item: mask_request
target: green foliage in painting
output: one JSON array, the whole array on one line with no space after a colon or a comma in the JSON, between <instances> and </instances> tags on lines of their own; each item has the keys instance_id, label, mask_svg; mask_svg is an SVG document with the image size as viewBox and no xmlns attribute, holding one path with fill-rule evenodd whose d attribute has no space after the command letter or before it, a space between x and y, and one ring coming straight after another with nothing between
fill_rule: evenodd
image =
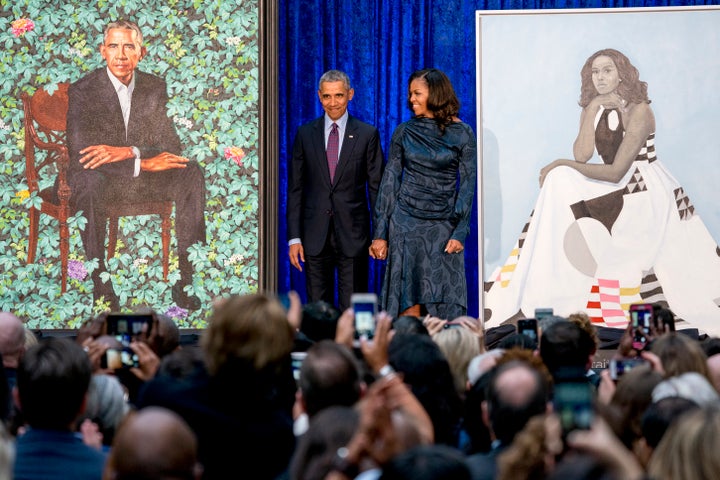
<instances>
[{"instance_id":1,"label":"green foliage in painting","mask_svg":"<svg viewBox=\"0 0 720 480\"><path fill-rule=\"evenodd\" d=\"M104 24L122 17L136 21L143 31L149 54L138 64L141 70L164 77L168 85L169 111L184 146L184 155L199 162L205 171L207 190L206 219L208 244L192 246L190 257L196 271L191 291L207 306L218 296L256 292L258 287L258 10L256 2L177 0L66 1L28 0L0 0L0 310L16 312L33 329L76 328L85 320L103 310L106 305L93 305L90 275L98 262L86 260L79 232L85 227L85 218L75 214L70 223L70 258L68 291L61 295L58 221L42 214L36 263L27 264L29 207L39 205L40 199L29 193L25 173L23 115L20 93L44 88L52 93L59 82L72 82L104 64L99 52ZM184 328L204 328L209 310L186 312L172 303L171 286L179 277L176 252L176 237L173 225L169 282L162 281L162 261L159 216L122 217L116 254L108 262L108 275L125 310L146 306L170 315ZM52 177L39 187L52 186Z\"/></svg>"}]
</instances>

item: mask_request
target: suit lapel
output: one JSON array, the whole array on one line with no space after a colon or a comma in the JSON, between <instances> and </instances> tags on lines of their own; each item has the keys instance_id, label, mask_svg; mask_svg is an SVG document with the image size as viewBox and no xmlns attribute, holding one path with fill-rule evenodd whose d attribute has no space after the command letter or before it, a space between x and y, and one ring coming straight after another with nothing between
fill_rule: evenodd
<instances>
[{"instance_id":1,"label":"suit lapel","mask_svg":"<svg viewBox=\"0 0 720 480\"><path fill-rule=\"evenodd\" d=\"M331 184L325 146L324 123L324 116L322 116L315 121L312 142L313 149L316 154L312 156L318 162L320 171L325 172L322 176L323 181L329 189L331 188ZM337 168L336 170L336 176L337 174Z\"/></svg>"}]
</instances>

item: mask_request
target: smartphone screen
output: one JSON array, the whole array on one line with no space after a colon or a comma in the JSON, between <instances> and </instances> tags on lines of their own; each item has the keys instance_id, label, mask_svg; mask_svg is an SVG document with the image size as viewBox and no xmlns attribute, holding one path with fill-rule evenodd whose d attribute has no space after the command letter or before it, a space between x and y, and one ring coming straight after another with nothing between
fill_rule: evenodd
<instances>
[{"instance_id":1,"label":"smartphone screen","mask_svg":"<svg viewBox=\"0 0 720 480\"><path fill-rule=\"evenodd\" d=\"M650 327L653 321L653 308L651 304L631 304L629 310L631 323L633 328L633 347L637 350L643 350L648 342L648 337L650 333Z\"/></svg>"},{"instance_id":2,"label":"smartphone screen","mask_svg":"<svg viewBox=\"0 0 720 480\"><path fill-rule=\"evenodd\" d=\"M560 382L554 385L554 393L553 406L560 419L564 435L576 429L590 429L594 417L593 396L592 388L589 382L580 380L571 382Z\"/></svg>"},{"instance_id":3,"label":"smartphone screen","mask_svg":"<svg viewBox=\"0 0 720 480\"><path fill-rule=\"evenodd\" d=\"M298 384L300 380L300 370L302 366L302 363L307 355L307 352L291 352L292 363L292 367L293 377Z\"/></svg>"},{"instance_id":4,"label":"smartphone screen","mask_svg":"<svg viewBox=\"0 0 720 480\"><path fill-rule=\"evenodd\" d=\"M101 368L111 369L116 370L126 368L139 367L139 360L137 355L128 347L124 347L120 350L116 349L108 349L103 356L100 363Z\"/></svg>"},{"instance_id":5,"label":"smartphone screen","mask_svg":"<svg viewBox=\"0 0 720 480\"><path fill-rule=\"evenodd\" d=\"M517 322L517 333L522 334L527 336L536 342L538 341L537 324L537 319L519 319Z\"/></svg>"},{"instance_id":6,"label":"smartphone screen","mask_svg":"<svg viewBox=\"0 0 720 480\"><path fill-rule=\"evenodd\" d=\"M620 379L620 377L634 368L647 362L641 358L626 358L624 359L611 359L609 366L609 368L611 379L616 381Z\"/></svg>"},{"instance_id":7,"label":"smartphone screen","mask_svg":"<svg viewBox=\"0 0 720 480\"><path fill-rule=\"evenodd\" d=\"M147 338L151 331L153 320L152 314L109 314L106 319L107 329L107 334L113 336L124 336L134 338L143 335Z\"/></svg>"},{"instance_id":8,"label":"smartphone screen","mask_svg":"<svg viewBox=\"0 0 720 480\"><path fill-rule=\"evenodd\" d=\"M351 302L353 307L355 318L355 337L358 339L362 337L369 339L374 338L377 307L377 295L373 293L360 293L351 295Z\"/></svg>"}]
</instances>

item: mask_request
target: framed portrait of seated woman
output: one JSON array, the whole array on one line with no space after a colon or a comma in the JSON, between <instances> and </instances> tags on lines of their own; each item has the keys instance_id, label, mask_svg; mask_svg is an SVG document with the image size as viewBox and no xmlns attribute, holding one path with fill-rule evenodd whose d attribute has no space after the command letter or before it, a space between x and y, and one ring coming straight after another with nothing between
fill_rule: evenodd
<instances>
[{"instance_id":1,"label":"framed portrait of seated woman","mask_svg":"<svg viewBox=\"0 0 720 480\"><path fill-rule=\"evenodd\" d=\"M631 304L648 303L673 311L678 329L695 328L702 333L720 336L720 205L717 200L720 171L717 153L720 149L720 76L720 6L612 9L477 11L477 75L480 229L481 310L489 327L533 316L536 308L552 308L556 316L585 311L596 326L626 328Z\"/></svg>"}]
</instances>

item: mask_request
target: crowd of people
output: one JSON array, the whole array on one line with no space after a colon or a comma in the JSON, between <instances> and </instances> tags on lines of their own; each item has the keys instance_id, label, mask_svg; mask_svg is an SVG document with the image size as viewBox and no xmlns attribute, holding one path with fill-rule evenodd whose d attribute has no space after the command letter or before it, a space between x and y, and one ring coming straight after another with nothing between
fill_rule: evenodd
<instances>
[{"instance_id":1,"label":"crowd of people","mask_svg":"<svg viewBox=\"0 0 720 480\"><path fill-rule=\"evenodd\" d=\"M126 319L145 319L145 327L117 336L109 312L87 320L73 337L28 335L23 321L7 311L0 314L0 353L3 359L0 479L194 479L239 478L280 480L411 479L713 479L720 469L714 447L720 435L720 339L653 323L638 345L638 327L629 326L620 339L609 368L592 368L599 346L597 331L582 311L567 318L552 315L539 320L536 339L508 325L486 329L478 319L378 315L373 338L356 338L352 308L340 311L322 301L303 304L293 291L288 309L273 295L258 293L221 298L212 305L211 321L196 344L181 344L179 330L172 320L151 310L124 315ZM107 366L107 353L125 346L134 361L120 367Z\"/></svg>"},{"instance_id":2,"label":"crowd of people","mask_svg":"<svg viewBox=\"0 0 720 480\"><path fill-rule=\"evenodd\" d=\"M507 322L487 328L482 319L468 317L463 254L476 182L476 138L470 126L459 119L459 104L448 76L435 68L415 71L408 80L407 102L414 116L395 130L385 165L377 129L350 116L346 107L355 94L345 73L331 69L320 78L317 93L325 115L299 128L288 170L288 251L292 266L306 272L308 303L291 291L288 309L273 294L253 293L217 299L198 345L181 345L179 328L171 319L152 310L121 314L126 330L118 330L118 313L106 313L87 320L73 337L37 337L11 312L0 312L0 350L3 366L0 382L0 480L104 479L109 480L172 480L244 478L255 480L614 479L714 479L720 470L714 447L720 436L720 339L693 336L696 330L673 330L671 320L627 327L608 368L593 368L600 341L587 312L541 318L529 332ZM130 116L130 98L151 91L166 104L164 83L134 71L145 52L139 27L131 22L114 22L107 26L100 51L108 65L71 86L68 125L74 206L114 201L127 187L189 185L170 196L176 202L180 279L172 288L177 305L202 310L201 302L186 290L193 276L187 248L204 240L202 213L204 186L198 165L181 156L164 108L144 114L144 103L136 101ZM624 55L605 49L588 60L587 87L577 162L557 161L540 172L545 193L569 170L591 179L618 182L636 161L651 190L663 171L650 155L654 126L644 83L634 79L640 93L624 97ZM372 338L356 334L351 294L368 286L368 256L387 263ZM134 118L162 116L171 143L150 148ZM83 240L88 258L101 258L105 226L91 220L97 212L83 208L90 221ZM611 130L606 165L588 166L598 124ZM112 285L102 281L103 260L93 275L94 297L120 310ZM526 292L511 291L510 313L494 310L493 324L516 315ZM115 106L115 93L121 108L112 122L95 122ZM107 146L108 132L97 129L98 123L124 134ZM488 290L488 300L508 295L497 282ZM111 193L104 186L110 177L125 179ZM91 102L88 92L109 98L108 102ZM587 265L586 258L572 257L574 267ZM585 240L570 228L572 242ZM637 158L643 144L648 158ZM629 135L617 129L622 119ZM634 151L622 146L634 140Z\"/></svg>"}]
</instances>

